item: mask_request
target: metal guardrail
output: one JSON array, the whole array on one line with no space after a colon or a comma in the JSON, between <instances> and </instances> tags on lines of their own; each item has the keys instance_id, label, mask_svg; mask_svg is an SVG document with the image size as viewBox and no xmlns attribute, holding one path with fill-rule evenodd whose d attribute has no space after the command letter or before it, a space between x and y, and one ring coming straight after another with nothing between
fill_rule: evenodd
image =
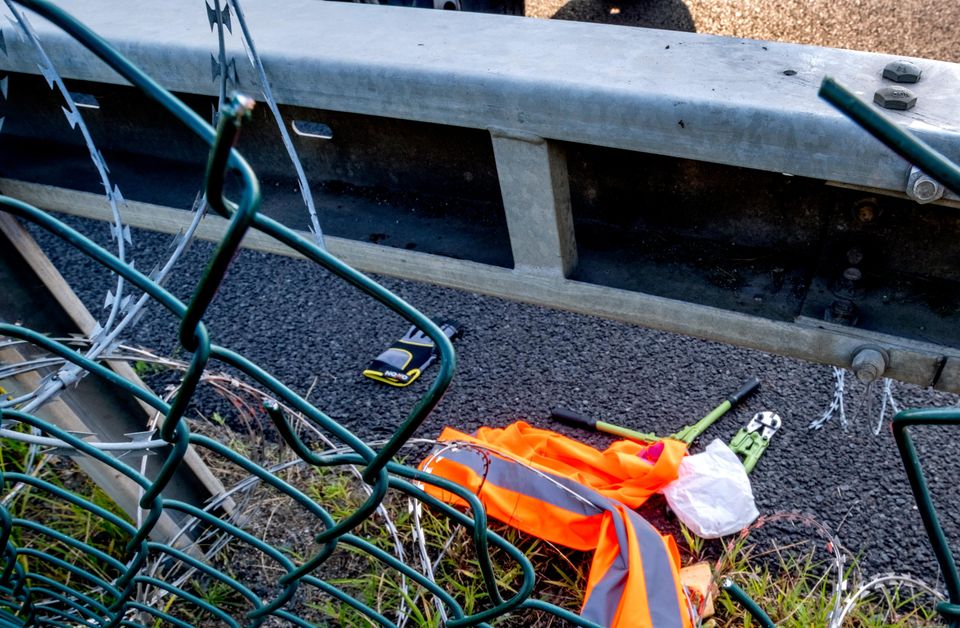
<instances>
[{"instance_id":1,"label":"metal guardrail","mask_svg":"<svg viewBox=\"0 0 960 628\"><path fill-rule=\"evenodd\" d=\"M885 64L903 57L801 45L628 27L298 0L279 0L267 6L254 3L244 9L278 104L490 130L495 145L516 146L516 142L565 141L663 155L903 192L909 167L815 97L821 77L832 74L860 93L872 95ZM190 0L148 3L134 10L123 0L66 0L63 4L171 91L216 96L218 87L211 79L210 32L206 17ZM946 62L913 58L923 69L923 80L909 88L918 96L918 107L895 115L931 144L955 158L960 157L960 125L954 105L960 86L960 65ZM37 30L63 77L99 83L120 83L120 78L56 29L38 22ZM38 73L23 45L12 38L0 67L10 72ZM227 58L237 59L241 83L252 84L255 79L241 61L247 56L237 40L226 41ZM501 183L524 171L509 161L501 171ZM539 178L526 187L548 190L550 181Z\"/></svg>"},{"instance_id":2,"label":"metal guardrail","mask_svg":"<svg viewBox=\"0 0 960 628\"><path fill-rule=\"evenodd\" d=\"M848 368L865 345L881 345L890 356L883 376L960 392L960 351L950 343L928 341L911 326L882 333L823 321L822 310L787 320L604 285L569 278L581 259L573 218L566 148L575 145L606 147L805 177L861 189L904 195L911 168L815 98L816 86L824 73L834 74L860 93L871 93L892 56L677 32L299 0L249 6L248 15L277 103L301 111L338 112L480 130L488 136L503 204L513 269L329 236L328 248L362 270L384 273L596 315ZM201 13L176 2L154 2L133 10L122 0L64 2L171 91L216 96L219 88L210 77L227 73L247 86L259 81L235 61L245 53L235 39L227 41L220 59L210 56L210 26ZM960 90L960 65L930 60L913 60L923 67L923 81L913 86L921 105L893 115L949 157L960 157L960 129L953 98ZM35 26L64 77L100 84L121 84L125 81L43 20ZM103 201L75 190L3 179L2 189L46 208L104 218ZM124 212L128 224L176 232L189 219L185 213L128 200ZM21 41L9 37L0 70L29 74L38 73ZM219 238L224 224L212 219L204 237ZM247 244L289 253L289 249L250 238Z\"/></svg>"},{"instance_id":3,"label":"metal guardrail","mask_svg":"<svg viewBox=\"0 0 960 628\"><path fill-rule=\"evenodd\" d=\"M189 625L163 609L139 603L134 595L139 586L157 587L204 610L227 625L259 625L272 616L300 626L310 626L286 605L301 587L312 586L335 597L377 623L392 625L388 617L315 576L314 571L342 544L370 555L414 581L444 604L450 626L482 624L517 608L537 608L579 625L590 625L578 616L553 605L530 599L534 575L531 565L521 552L488 529L483 507L475 496L457 485L393 461L394 456L439 401L455 370L455 356L449 340L431 320L378 284L278 223L257 213L260 200L259 181L245 160L232 148L253 102L238 96L224 108L216 131L99 37L64 12L44 0L22 0L18 2L54 22L172 114L211 147L205 183L207 202L230 223L189 303L183 303L139 271L43 211L11 197L0 197L0 210L45 229L136 286L179 319L178 344L192 355L181 385L170 404L63 343L18 325L0 324L0 335L22 340L75 365L153 407L164 416L156 437L137 443L154 451L163 459L156 477L148 477L102 448L24 411L8 408L0 409L3 425L21 424L42 431L48 439L100 462L138 484L143 491L139 504L147 516L135 525L71 491L28 474L6 471L0 477L4 485L22 482L116 527L129 540L120 560L83 541L67 539L55 529L56 523L19 519L0 506L0 621L6 624L63 626L80 624L138 626L159 621L180 626ZM425 331L436 344L441 358L435 380L382 448L374 449L241 354L213 343L202 319L244 235L257 231L292 248ZM183 415L204 370L214 360L241 371L347 446L348 453L319 455L300 439L276 404L265 404L269 415L288 446L309 465L316 467L358 466L371 491L360 507L337 521L321 505L239 453L208 437L190 432ZM318 525L315 554L299 561L201 508L166 496L165 489L190 446L207 450L230 461L312 513ZM392 556L351 532L380 506L388 492L400 492L423 502L470 531L490 605L469 615L452 595ZM149 534L164 511L178 511L198 519L218 533L239 540L262 552L281 568L277 595L264 600L238 579L164 543L149 540ZM228 612L180 587L159 581L143 571L147 559L159 555L185 564L243 596L251 609L241 617L231 617ZM13 532L24 528L64 543L120 573L111 581L68 563L42 547L18 548ZM490 552L495 546L520 565L523 574L514 594L507 597L495 581ZM431 483L461 497L469 506L465 513L427 495L416 483ZM224 197L224 174L229 167L239 173L242 186L239 204ZM59 583L29 568L44 562L70 573L68 581Z\"/></svg>"}]
</instances>

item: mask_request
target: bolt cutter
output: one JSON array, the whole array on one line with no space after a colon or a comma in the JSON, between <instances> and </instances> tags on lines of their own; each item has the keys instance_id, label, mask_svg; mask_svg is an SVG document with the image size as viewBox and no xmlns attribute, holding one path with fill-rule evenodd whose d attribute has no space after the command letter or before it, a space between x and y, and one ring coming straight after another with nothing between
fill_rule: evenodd
<instances>
[{"instance_id":1,"label":"bolt cutter","mask_svg":"<svg viewBox=\"0 0 960 628\"><path fill-rule=\"evenodd\" d=\"M729 444L731 450L743 457L743 465L749 474L769 445L770 440L779 429L782 421L779 415L770 411L764 411L758 413L753 417L745 428L741 428L733 438Z\"/></svg>"}]
</instances>

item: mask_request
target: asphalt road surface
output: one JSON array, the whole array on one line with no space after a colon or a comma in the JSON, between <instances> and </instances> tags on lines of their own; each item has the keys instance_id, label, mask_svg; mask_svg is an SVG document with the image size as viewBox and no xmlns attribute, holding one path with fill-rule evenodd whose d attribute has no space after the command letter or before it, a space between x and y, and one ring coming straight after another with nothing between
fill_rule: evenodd
<instances>
[{"instance_id":1,"label":"asphalt road surface","mask_svg":"<svg viewBox=\"0 0 960 628\"><path fill-rule=\"evenodd\" d=\"M861 553L864 572L908 571L935 583L937 572L888 427L872 435L879 411L879 391L848 383L845 400L850 426L844 431L835 418L817 432L806 427L831 404L834 386L831 368L607 320L532 306L450 289L381 277L384 284L430 316L456 318L466 331L455 343L459 364L453 387L417 435L433 437L447 424L469 432L482 425L502 426L519 418L605 446L611 439L559 427L547 420L551 407L562 406L637 429L668 434L704 415L752 375L762 379L761 390L706 431L695 450L718 438L726 441L759 410L779 412L784 424L751 477L760 512L794 511L809 514L838 532L846 547ZM212 341L244 353L301 393L312 388L311 402L361 435L372 440L388 436L426 387L424 380L402 390L378 384L359 375L366 363L405 332L407 326L399 317L365 299L307 262L242 250L207 315ZM960 450L955 431L918 430L918 445L947 531L955 546L960 538L960 512L955 477ZM40 232L37 236L92 312L99 312L111 281L105 271ZM174 349L175 323L158 307L142 320L130 343L169 353ZM199 241L189 250L168 287L184 300L189 297L213 248ZM166 254L169 236L134 231L132 254L139 268L150 268L158 256ZM960 398L896 383L892 393L901 407L960 404ZM69 222L110 248L107 224L70 218Z\"/></svg>"}]
</instances>

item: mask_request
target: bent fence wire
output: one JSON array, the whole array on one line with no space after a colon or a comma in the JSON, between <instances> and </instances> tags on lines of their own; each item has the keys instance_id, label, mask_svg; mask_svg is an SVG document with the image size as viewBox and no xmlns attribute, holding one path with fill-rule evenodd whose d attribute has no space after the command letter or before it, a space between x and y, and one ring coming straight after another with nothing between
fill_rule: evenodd
<instances>
[{"instance_id":1,"label":"bent fence wire","mask_svg":"<svg viewBox=\"0 0 960 628\"><path fill-rule=\"evenodd\" d=\"M522 608L537 609L578 625L591 625L575 614L532 597L534 568L520 550L490 530L480 501L465 489L394 460L439 400L452 378L456 359L449 340L432 321L376 283L326 253L308 187L303 188L316 242L310 242L258 212L260 196L256 175L233 146L253 104L243 97L224 100L227 63L222 53L223 27L231 28L227 6L234 6L267 102L273 101L237 2L214 1L210 19L220 38L221 105L216 130L81 24L45 0L15 0L69 33L135 86L158 102L211 146L202 198L196 203L196 225L207 204L231 222L188 304L177 299L160 285L189 237L181 238L170 262L145 275L126 259L123 243L130 238L119 219L120 191L111 183L103 158L92 144L75 103L38 44L43 74L63 95L68 120L83 133L115 214L113 233L119 251L114 255L43 211L9 197L0 197L0 210L43 228L117 274L115 289L108 295L109 317L85 343L48 337L18 325L0 324L0 335L55 357L35 359L22 368L66 364L37 390L17 399L0 400L0 437L31 446L23 470L4 470L0 482L8 496L25 485L34 499L58 500L114 529L123 546L117 551L58 532L54 521L20 518L6 497L0 505L0 623L16 625L99 626L192 625L173 612L174 600L197 607L211 623L235 626L282 623L309 626L315 615L304 617L298 595L308 588L323 594L375 623L398 626L415 620L413 606L424 596L434 600L438 617L449 626L480 625ZM212 341L202 319L244 234L252 228L273 237L423 329L436 343L440 356L436 379L392 435L382 442L366 443L244 356ZM418 524L420 570L406 562L398 539L393 554L364 537L362 530L393 494L416 501L411 518L419 524L423 505L467 530L483 585L484 603L473 606L439 585ZM275 465L260 464L240 448L190 429L184 414L202 381L211 381L209 367L216 363L236 369L271 394L263 407L295 458ZM86 373L142 401L160 413L159 431L122 443L94 443L35 416L34 411ZM158 303L180 319L178 342L191 357L182 365L183 377L176 390L162 397L117 375L101 362L124 353L117 341L121 330L134 323L147 300ZM40 445L99 461L139 486L141 515L134 524L97 500L33 474L35 453ZM935 512L907 427L922 424L960 425L960 412L953 410L915 410L896 415L894 432L918 506L944 577L949 599L936 608L953 625L960 623L960 577ZM266 486L308 514L316 532L306 552L294 552L250 533L237 521L223 515L219 507L254 484ZM339 548L349 548L399 575L404 586L395 614L354 595L337 580L325 579L321 569ZM885 120L831 82L825 82L824 95L919 166L955 191L960 190L960 170ZM277 576L268 584L224 568L175 538L161 543L154 534L163 514L174 512L192 521L211 546L233 541L259 556ZM169 497L168 488L191 446L234 464L246 477L203 507ZM336 513L280 476L291 465L355 472L365 483L356 507ZM463 512L433 498L420 488L425 481L460 496L470 507ZM133 457L115 456L111 450L148 452L160 458L159 472L148 475ZM42 544L19 545L23 530L89 559L79 563ZM241 598L243 603L223 603L223 596L199 594L191 575ZM239 204L224 198L226 169L237 171L243 184ZM500 581L494 559L512 561L516 575L507 587ZM305 426L326 446L315 450L300 435ZM136 303L123 293L126 283L145 293ZM32 37L28 22L14 11L26 39ZM393 538L398 538L392 521L384 517ZM180 565L180 577L164 577Z\"/></svg>"},{"instance_id":2,"label":"bent fence wire","mask_svg":"<svg viewBox=\"0 0 960 628\"><path fill-rule=\"evenodd\" d=\"M293 602L299 591L311 587L352 608L376 624L395 625L395 619L319 576L318 568L341 546L367 555L419 587L424 595L434 598L447 626L479 625L524 607L551 613L577 625L591 625L575 614L532 597L534 569L522 552L490 529L478 498L461 487L395 461L395 457L441 398L454 372L455 356L449 339L431 320L384 288L325 252L318 228L315 244L257 212L261 200L258 182L253 170L233 147L254 103L239 95L223 105L216 130L74 18L45 0L16 0L57 25L167 110L211 146L204 183L206 203L230 222L189 302L183 303L161 286L156 273L143 274L123 257L123 226L115 227L121 248L116 256L39 209L9 197L0 197L0 210L42 228L115 273L118 278L113 319L129 313L130 302L120 296L125 282L179 318L178 343L191 356L176 392L166 399L117 375L100 362L115 349L116 336L98 329L102 342L82 353L74 345L16 325L0 324L0 334L55 356L68 366L45 381L51 387L64 388L63 375L85 372L144 402L162 415L157 433L125 443L95 443L32 414L52 393L0 403L4 441L17 440L93 458L134 482L140 489L141 519L134 524L96 501L26 471L4 471L0 480L5 488L28 485L36 499L63 500L85 515L110 525L125 542L116 554L58 531L54 522L18 518L5 502L0 509L0 623L38 625L191 625L171 612L171 597L199 608L212 622L235 626L281 622L310 626ZM363 441L243 355L213 342L202 319L246 231L256 229L283 243L424 330L436 344L440 358L436 378L388 440L374 445ZM279 434L298 457L297 462L317 468L355 468L367 487L358 507L335 517L323 504L281 479L276 470L262 466L221 441L190 430L184 415L208 366L218 362L246 375L276 399L263 403ZM293 556L216 514L217 510L170 498L166 490L191 447L204 450L233 464L255 481L281 494L313 517L315 534L309 554ZM356 533L393 492L411 497L469 531L487 602L467 613L464 603L428 576ZM243 543L281 574L267 587L255 585L205 561L189 548L152 538L159 519L172 512L195 519L208 537ZM167 566L174 562L244 599L246 603L221 607L214 596L202 596L183 579L168 582L154 576L158 559ZM15 543L25 529L103 566L95 572L37 544L24 548ZM296 412L339 445L323 451L313 450L300 436L289 415ZM151 453L161 459L158 473L149 476L127 459L110 454L110 448ZM420 486L431 483L461 497L470 507L463 512L429 496ZM497 580L493 555L514 562L519 574L508 590ZM224 197L226 170L237 173L243 187L237 204ZM167 602L155 605L145 603L147 589L164 592ZM38 565L49 566L64 576L60 581L50 577Z\"/></svg>"}]
</instances>

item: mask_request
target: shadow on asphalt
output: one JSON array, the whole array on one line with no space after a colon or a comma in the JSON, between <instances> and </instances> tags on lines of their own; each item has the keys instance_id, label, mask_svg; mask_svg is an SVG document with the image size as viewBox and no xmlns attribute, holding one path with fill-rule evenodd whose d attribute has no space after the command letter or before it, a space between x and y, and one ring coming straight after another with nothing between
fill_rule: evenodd
<instances>
[{"instance_id":1,"label":"shadow on asphalt","mask_svg":"<svg viewBox=\"0 0 960 628\"><path fill-rule=\"evenodd\" d=\"M553 14L552 19L560 19L633 26L680 31L694 32L696 30L693 18L686 4L681 0L571 0Z\"/></svg>"}]
</instances>

